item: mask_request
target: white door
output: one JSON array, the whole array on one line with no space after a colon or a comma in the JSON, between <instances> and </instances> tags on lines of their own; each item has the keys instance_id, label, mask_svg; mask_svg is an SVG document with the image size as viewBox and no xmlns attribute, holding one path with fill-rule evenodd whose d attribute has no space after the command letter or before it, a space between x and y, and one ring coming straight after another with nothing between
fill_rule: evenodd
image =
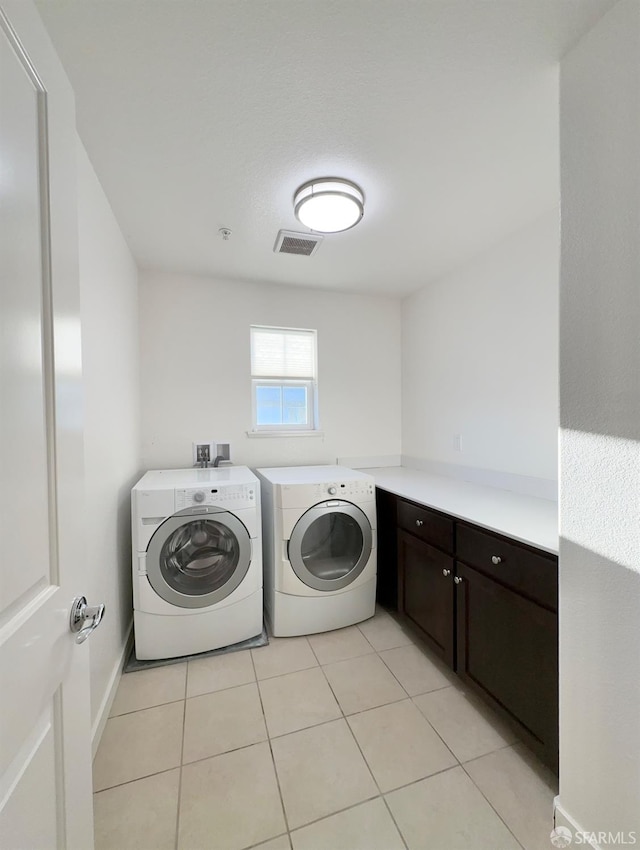
<instances>
[{"instance_id":1,"label":"white door","mask_svg":"<svg viewBox=\"0 0 640 850\"><path fill-rule=\"evenodd\" d=\"M0 0L0 847L4 850L90 850L93 846L91 792L90 723L87 644L77 644L68 624L72 599L82 593L83 520L82 414L75 166L76 145L73 95L33 5L25 0Z\"/></svg>"}]
</instances>

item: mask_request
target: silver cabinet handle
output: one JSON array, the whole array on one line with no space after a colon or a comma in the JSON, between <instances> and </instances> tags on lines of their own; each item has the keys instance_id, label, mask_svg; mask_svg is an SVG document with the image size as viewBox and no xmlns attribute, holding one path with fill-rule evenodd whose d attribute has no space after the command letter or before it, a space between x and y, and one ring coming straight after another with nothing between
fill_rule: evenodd
<instances>
[{"instance_id":1,"label":"silver cabinet handle","mask_svg":"<svg viewBox=\"0 0 640 850\"><path fill-rule=\"evenodd\" d=\"M445 577L447 577L452 574L450 569L443 568L442 572Z\"/></svg>"},{"instance_id":2,"label":"silver cabinet handle","mask_svg":"<svg viewBox=\"0 0 640 850\"><path fill-rule=\"evenodd\" d=\"M502 558L500 556L494 555L491 558L491 560L494 565L498 565L502 562Z\"/></svg>"},{"instance_id":3,"label":"silver cabinet handle","mask_svg":"<svg viewBox=\"0 0 640 850\"><path fill-rule=\"evenodd\" d=\"M454 579L455 584L458 585L462 583L463 582L463 578L459 576L455 576Z\"/></svg>"},{"instance_id":4,"label":"silver cabinet handle","mask_svg":"<svg viewBox=\"0 0 640 850\"><path fill-rule=\"evenodd\" d=\"M81 596L75 598L72 604L70 616L70 630L76 634L76 643L80 644L84 642L90 635L100 624L104 615L105 609L105 605L101 604L97 606L88 606L86 597Z\"/></svg>"},{"instance_id":5,"label":"silver cabinet handle","mask_svg":"<svg viewBox=\"0 0 640 850\"><path fill-rule=\"evenodd\" d=\"M418 527L420 527L424 524L423 520L419 519L416 519L416 526Z\"/></svg>"}]
</instances>

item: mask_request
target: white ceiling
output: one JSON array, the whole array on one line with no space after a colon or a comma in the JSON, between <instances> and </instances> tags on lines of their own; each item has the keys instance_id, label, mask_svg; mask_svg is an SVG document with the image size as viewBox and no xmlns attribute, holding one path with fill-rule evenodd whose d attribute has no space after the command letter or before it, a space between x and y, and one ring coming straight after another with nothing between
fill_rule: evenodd
<instances>
[{"instance_id":1,"label":"white ceiling","mask_svg":"<svg viewBox=\"0 0 640 850\"><path fill-rule=\"evenodd\" d=\"M614 4L614 0L40 0L38 7L76 92L78 130L139 266L223 277L402 295L419 288L558 203L558 58ZM299 184L318 176L341 176L358 182L367 194L364 219L353 231L328 236L312 258L273 254L278 229L306 230L293 216L291 199ZM233 230L228 243L217 235L221 226Z\"/></svg>"}]
</instances>

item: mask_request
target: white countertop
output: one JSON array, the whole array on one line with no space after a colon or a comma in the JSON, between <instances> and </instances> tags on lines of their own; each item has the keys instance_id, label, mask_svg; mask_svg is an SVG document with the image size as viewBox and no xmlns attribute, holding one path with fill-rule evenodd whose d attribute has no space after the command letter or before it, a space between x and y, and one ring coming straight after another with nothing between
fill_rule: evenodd
<instances>
[{"instance_id":1,"label":"white countertop","mask_svg":"<svg viewBox=\"0 0 640 850\"><path fill-rule=\"evenodd\" d=\"M376 485L397 495L551 553L558 554L558 506L556 502L548 500L403 467L386 467L365 470L374 476Z\"/></svg>"}]
</instances>

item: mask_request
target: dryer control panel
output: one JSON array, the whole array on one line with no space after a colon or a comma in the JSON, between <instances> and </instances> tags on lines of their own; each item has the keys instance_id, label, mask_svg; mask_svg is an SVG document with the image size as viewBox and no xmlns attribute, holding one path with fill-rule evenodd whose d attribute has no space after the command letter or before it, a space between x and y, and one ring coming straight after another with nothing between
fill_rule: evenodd
<instances>
[{"instance_id":1,"label":"dryer control panel","mask_svg":"<svg viewBox=\"0 0 640 850\"><path fill-rule=\"evenodd\" d=\"M313 489L314 495L320 499L328 496L338 498L354 499L360 497L373 496L374 492L374 485L367 481L356 480L352 481L342 481L331 483L326 483L311 485Z\"/></svg>"},{"instance_id":2,"label":"dryer control panel","mask_svg":"<svg viewBox=\"0 0 640 850\"><path fill-rule=\"evenodd\" d=\"M175 490L175 507L177 511L193 506L214 505L230 511L246 508L256 507L256 499L257 485L246 484L217 486L211 482L203 486Z\"/></svg>"},{"instance_id":3,"label":"dryer control panel","mask_svg":"<svg viewBox=\"0 0 640 850\"><path fill-rule=\"evenodd\" d=\"M286 484L278 485L274 502L277 507L286 508L306 508L326 500L343 500L358 504L363 504L375 501L375 485L372 479L352 479L348 480L338 480L322 482Z\"/></svg>"}]
</instances>

